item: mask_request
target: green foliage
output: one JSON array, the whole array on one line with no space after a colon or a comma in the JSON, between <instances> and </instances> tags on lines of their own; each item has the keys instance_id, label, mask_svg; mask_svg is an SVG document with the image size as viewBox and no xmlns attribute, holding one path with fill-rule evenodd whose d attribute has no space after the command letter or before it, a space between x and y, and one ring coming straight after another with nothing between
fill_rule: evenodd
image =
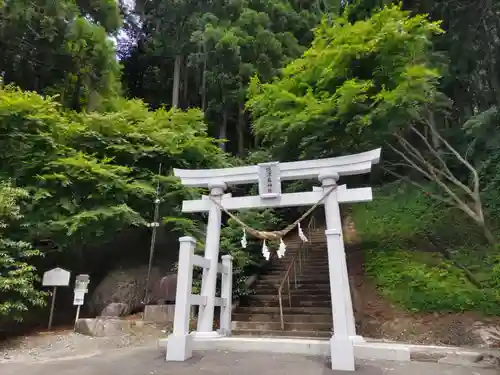
<instances>
[{"instance_id":1,"label":"green foliage","mask_svg":"<svg viewBox=\"0 0 500 375\"><path fill-rule=\"evenodd\" d=\"M271 80L287 62L301 54L311 38L310 29L319 21L321 12L315 2L299 3L287 0L215 1L208 2L190 1L154 0L137 6L127 29L138 40L137 44L124 43L120 52L123 56L125 80L130 95L143 97L154 106L164 103L174 104L174 82L179 81L180 107L194 106L202 107L209 124L214 125L210 132L222 139L234 139L236 134L236 142L229 143L227 147L241 155L250 144L251 136L247 117L244 111L244 101L250 77L255 74L264 80ZM178 71L175 62L183 61ZM135 18L140 19L140 26L135 22Z\"/></svg>"},{"instance_id":2,"label":"green foliage","mask_svg":"<svg viewBox=\"0 0 500 375\"><path fill-rule=\"evenodd\" d=\"M497 289L488 289L480 290L473 286L465 277L462 271L448 261L435 254L426 254L384 247L369 250L366 254L366 270L376 281L382 294L387 297L393 302L411 311L428 312L436 311L445 312L457 312L475 310L480 310L488 313L499 314L500 295ZM495 276L498 278L498 269Z\"/></svg>"},{"instance_id":3,"label":"green foliage","mask_svg":"<svg viewBox=\"0 0 500 375\"><path fill-rule=\"evenodd\" d=\"M265 261L261 253L262 245L262 241L252 237L247 233L247 246L244 250L241 245L241 241L243 233L243 229L234 219L229 219L226 226L221 230L221 242L220 244L221 254L229 254L233 256L233 296L238 297L248 294L248 289L245 284L249 276L254 273L263 265ZM280 229L283 223L273 210L253 211L249 210L238 214L238 218L254 229L270 231ZM267 247L277 249L279 244L270 242Z\"/></svg>"},{"instance_id":4,"label":"green foliage","mask_svg":"<svg viewBox=\"0 0 500 375\"><path fill-rule=\"evenodd\" d=\"M500 269L493 253L477 245L481 235L470 220L457 210L436 202L419 189L395 183L374 191L374 201L367 204L357 204L352 206L352 215L365 252L365 268L369 276L373 278L382 294L398 305L412 311L460 311L477 310L492 314L500 313L499 307L500 297L498 293ZM467 267L484 287L480 290L468 280L463 270L457 267L457 263ZM444 257L442 250L446 250L451 256L451 260Z\"/></svg>"},{"instance_id":5,"label":"green foliage","mask_svg":"<svg viewBox=\"0 0 500 375\"><path fill-rule=\"evenodd\" d=\"M192 192L182 187L179 181L168 175L173 167L194 168L213 166L227 166L228 161L211 138L207 137L206 128L201 111L159 110L152 112L140 101L110 101L107 105L111 108L109 112L88 114L67 112L52 98L43 98L36 94L8 88L0 91L0 127L2 134L0 155L3 163L0 169L0 177L14 179L17 186L22 186L30 192L32 197L26 207L26 221L29 225L29 240L48 238L60 249L82 250L90 245L107 240L119 230L132 226L141 226L150 220L150 212L155 192L155 185L159 182L162 202L160 216L167 218L180 216L180 201L191 196ZM162 176L157 176L159 163L163 164ZM196 226L194 222L189 222L190 227Z\"/></svg>"},{"instance_id":6,"label":"green foliage","mask_svg":"<svg viewBox=\"0 0 500 375\"><path fill-rule=\"evenodd\" d=\"M0 321L4 322L8 319L21 320L30 307L44 305L46 294L37 290L37 284L38 279L35 267L31 266L32 258L40 256L39 252L31 247L30 243L11 237L11 232L19 223L22 217L19 201L28 198L28 193L23 189L15 188L4 181L0 183Z\"/></svg>"},{"instance_id":7,"label":"green foliage","mask_svg":"<svg viewBox=\"0 0 500 375\"><path fill-rule=\"evenodd\" d=\"M282 76L269 83L263 83L256 77L251 81L247 105L254 120L254 132L265 139L278 155L284 158L295 158L298 149L302 158L329 156L334 149L336 154L348 149L350 153L359 148L367 148L389 138L395 130L403 128L428 105L440 99L437 89L440 72L439 66L430 52L432 47L431 37L442 32L437 22L431 22L423 15L412 16L395 6L387 6L368 19L350 23L346 15L324 20L315 30L315 37L310 49L283 69Z\"/></svg>"},{"instance_id":8,"label":"green foliage","mask_svg":"<svg viewBox=\"0 0 500 375\"><path fill-rule=\"evenodd\" d=\"M98 107L102 98L119 94L120 86L120 68L115 56L115 47L109 39L109 33L117 32L122 22L117 2L113 0L45 1L35 1L21 0L6 2L0 5L0 48L2 52L0 59L0 70L6 83L12 83L26 90L33 90L46 95L58 95L61 102L66 106L77 110L84 109L92 110Z\"/></svg>"}]
</instances>

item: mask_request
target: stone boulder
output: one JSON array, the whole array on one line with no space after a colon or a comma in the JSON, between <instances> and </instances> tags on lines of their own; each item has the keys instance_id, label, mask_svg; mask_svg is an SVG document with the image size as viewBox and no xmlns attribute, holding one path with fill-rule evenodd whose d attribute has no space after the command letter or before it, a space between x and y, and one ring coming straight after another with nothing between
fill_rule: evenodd
<instances>
[{"instance_id":1,"label":"stone boulder","mask_svg":"<svg viewBox=\"0 0 500 375\"><path fill-rule=\"evenodd\" d=\"M177 282L177 274L171 274L161 278L158 282L153 285L151 298L150 303L154 302L160 305L176 302L175 301Z\"/></svg>"},{"instance_id":2,"label":"stone boulder","mask_svg":"<svg viewBox=\"0 0 500 375\"><path fill-rule=\"evenodd\" d=\"M125 316L129 308L127 304L123 303L111 303L103 309L100 315L102 317L120 317Z\"/></svg>"},{"instance_id":3,"label":"stone boulder","mask_svg":"<svg viewBox=\"0 0 500 375\"><path fill-rule=\"evenodd\" d=\"M125 316L131 313L142 310L145 302L146 305L150 301L143 301L144 297L147 280L148 266L140 266L138 267L115 270L109 273L96 288L92 294L89 303L90 310L97 315L101 313L105 308L114 303L123 304L127 307L120 307L120 312L121 316ZM147 295L151 295L152 286L158 284L162 276L158 268L152 268L150 276L150 290ZM151 300L150 296L147 300Z\"/></svg>"},{"instance_id":4,"label":"stone boulder","mask_svg":"<svg viewBox=\"0 0 500 375\"><path fill-rule=\"evenodd\" d=\"M140 332L144 334L157 332L157 329L154 324L145 323L140 320L136 321L110 318L99 318L95 319L79 319L75 325L75 332L85 335L96 337L113 337L129 335L136 335Z\"/></svg>"}]
</instances>

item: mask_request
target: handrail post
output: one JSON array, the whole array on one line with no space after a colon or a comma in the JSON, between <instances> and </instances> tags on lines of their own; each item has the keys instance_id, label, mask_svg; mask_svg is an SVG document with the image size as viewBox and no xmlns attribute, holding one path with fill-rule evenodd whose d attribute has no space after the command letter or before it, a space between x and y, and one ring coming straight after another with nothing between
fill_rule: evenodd
<instances>
[{"instance_id":1,"label":"handrail post","mask_svg":"<svg viewBox=\"0 0 500 375\"><path fill-rule=\"evenodd\" d=\"M226 300L224 306L221 306L220 315L220 332L227 336L231 335L232 323L231 321L232 317L232 280L233 264L232 266L233 257L230 255L223 255L222 258L223 271L221 277L221 297Z\"/></svg>"},{"instance_id":2,"label":"handrail post","mask_svg":"<svg viewBox=\"0 0 500 375\"><path fill-rule=\"evenodd\" d=\"M296 290L297 287L297 282L296 267L296 262L293 262L294 278L294 286Z\"/></svg>"},{"instance_id":3,"label":"handrail post","mask_svg":"<svg viewBox=\"0 0 500 375\"><path fill-rule=\"evenodd\" d=\"M287 282L288 286L287 284L288 299L289 307L292 307L291 301L290 284L290 278L288 275L287 280Z\"/></svg>"},{"instance_id":4,"label":"handrail post","mask_svg":"<svg viewBox=\"0 0 500 375\"><path fill-rule=\"evenodd\" d=\"M305 264L309 250L309 244L303 243L302 244L295 255L287 269L285 275L282 280L278 289L278 297L280 309L280 315L281 327L284 331L284 325L283 302L283 288L286 281L287 285L288 302L290 309L292 306L291 296L290 279L290 273L293 267L294 287L297 288L297 257L299 264L299 271L301 275L303 267ZM315 217L311 216L307 227L308 231L308 234L311 238L312 232L315 228Z\"/></svg>"},{"instance_id":5,"label":"handrail post","mask_svg":"<svg viewBox=\"0 0 500 375\"><path fill-rule=\"evenodd\" d=\"M282 295L281 288L278 292L279 301L280 315L281 329L284 330L284 317L283 310L282 299Z\"/></svg>"},{"instance_id":6,"label":"handrail post","mask_svg":"<svg viewBox=\"0 0 500 375\"><path fill-rule=\"evenodd\" d=\"M173 328L173 332L168 338L167 342L166 361L184 361L192 356L192 338L189 332L190 308L190 297L192 290L193 260L194 251L196 242L194 238L190 237L181 237L179 240L180 243L177 279L175 311Z\"/></svg>"}]
</instances>

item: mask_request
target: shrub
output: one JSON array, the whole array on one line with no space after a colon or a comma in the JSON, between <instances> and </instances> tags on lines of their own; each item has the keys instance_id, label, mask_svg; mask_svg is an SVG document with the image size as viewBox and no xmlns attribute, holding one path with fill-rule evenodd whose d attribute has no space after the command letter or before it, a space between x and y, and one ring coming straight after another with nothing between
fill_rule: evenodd
<instances>
[{"instance_id":1,"label":"shrub","mask_svg":"<svg viewBox=\"0 0 500 375\"><path fill-rule=\"evenodd\" d=\"M371 249L366 252L367 258L365 268L368 274L374 278L381 293L395 303L411 311L454 311L481 310L488 313L500 314L500 298L494 290L489 288L482 290L476 288L467 280L462 272L448 261L442 258L437 254L424 254L411 251L384 249ZM500 266L496 275L500 275Z\"/></svg>"},{"instance_id":2,"label":"shrub","mask_svg":"<svg viewBox=\"0 0 500 375\"><path fill-rule=\"evenodd\" d=\"M364 205L357 204L352 207L352 212L357 231L366 250L365 265L368 275L374 279L380 292L392 302L411 311L457 311L478 310L491 314L500 313L500 260L478 240L481 236L474 224L462 214L433 200L424 191L399 183L394 183L374 191L374 201ZM468 280L464 271L457 264L465 266L483 286L480 290ZM452 261L441 256L444 249L451 257Z\"/></svg>"},{"instance_id":3,"label":"shrub","mask_svg":"<svg viewBox=\"0 0 500 375\"><path fill-rule=\"evenodd\" d=\"M28 261L33 257L41 255L37 250L33 249L29 243L12 238L8 236L9 231L22 217L21 211L18 201L29 196L25 190L12 187L3 181L0 185L0 321L5 322L11 320L21 321L30 306L44 306L46 294L36 289L36 283L38 280L35 267L29 265Z\"/></svg>"}]
</instances>

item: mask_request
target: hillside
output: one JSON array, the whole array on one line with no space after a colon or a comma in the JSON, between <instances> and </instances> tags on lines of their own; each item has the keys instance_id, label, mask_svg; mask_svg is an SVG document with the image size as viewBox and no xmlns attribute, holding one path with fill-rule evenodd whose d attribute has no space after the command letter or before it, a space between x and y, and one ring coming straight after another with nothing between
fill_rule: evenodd
<instances>
[{"instance_id":1,"label":"hillside","mask_svg":"<svg viewBox=\"0 0 500 375\"><path fill-rule=\"evenodd\" d=\"M357 319L360 323L359 330L367 337L388 339L421 344L492 347L498 348L500 344L499 317L496 300L499 280L496 268L490 266L496 262L487 258L496 256L490 253L487 245L478 246L476 241L481 242L480 238L471 238L470 222L463 220L452 210L445 210L420 192L400 184L392 184L380 189L375 189L373 202L362 205L353 205L345 227L347 246L349 272L357 288ZM467 279L467 273L460 267L466 267L483 286L479 288ZM462 248L471 246L476 250L466 256L458 250ZM478 259L482 256L482 267L477 267ZM438 246L447 246L445 254ZM457 252L461 257L453 256Z\"/></svg>"}]
</instances>

